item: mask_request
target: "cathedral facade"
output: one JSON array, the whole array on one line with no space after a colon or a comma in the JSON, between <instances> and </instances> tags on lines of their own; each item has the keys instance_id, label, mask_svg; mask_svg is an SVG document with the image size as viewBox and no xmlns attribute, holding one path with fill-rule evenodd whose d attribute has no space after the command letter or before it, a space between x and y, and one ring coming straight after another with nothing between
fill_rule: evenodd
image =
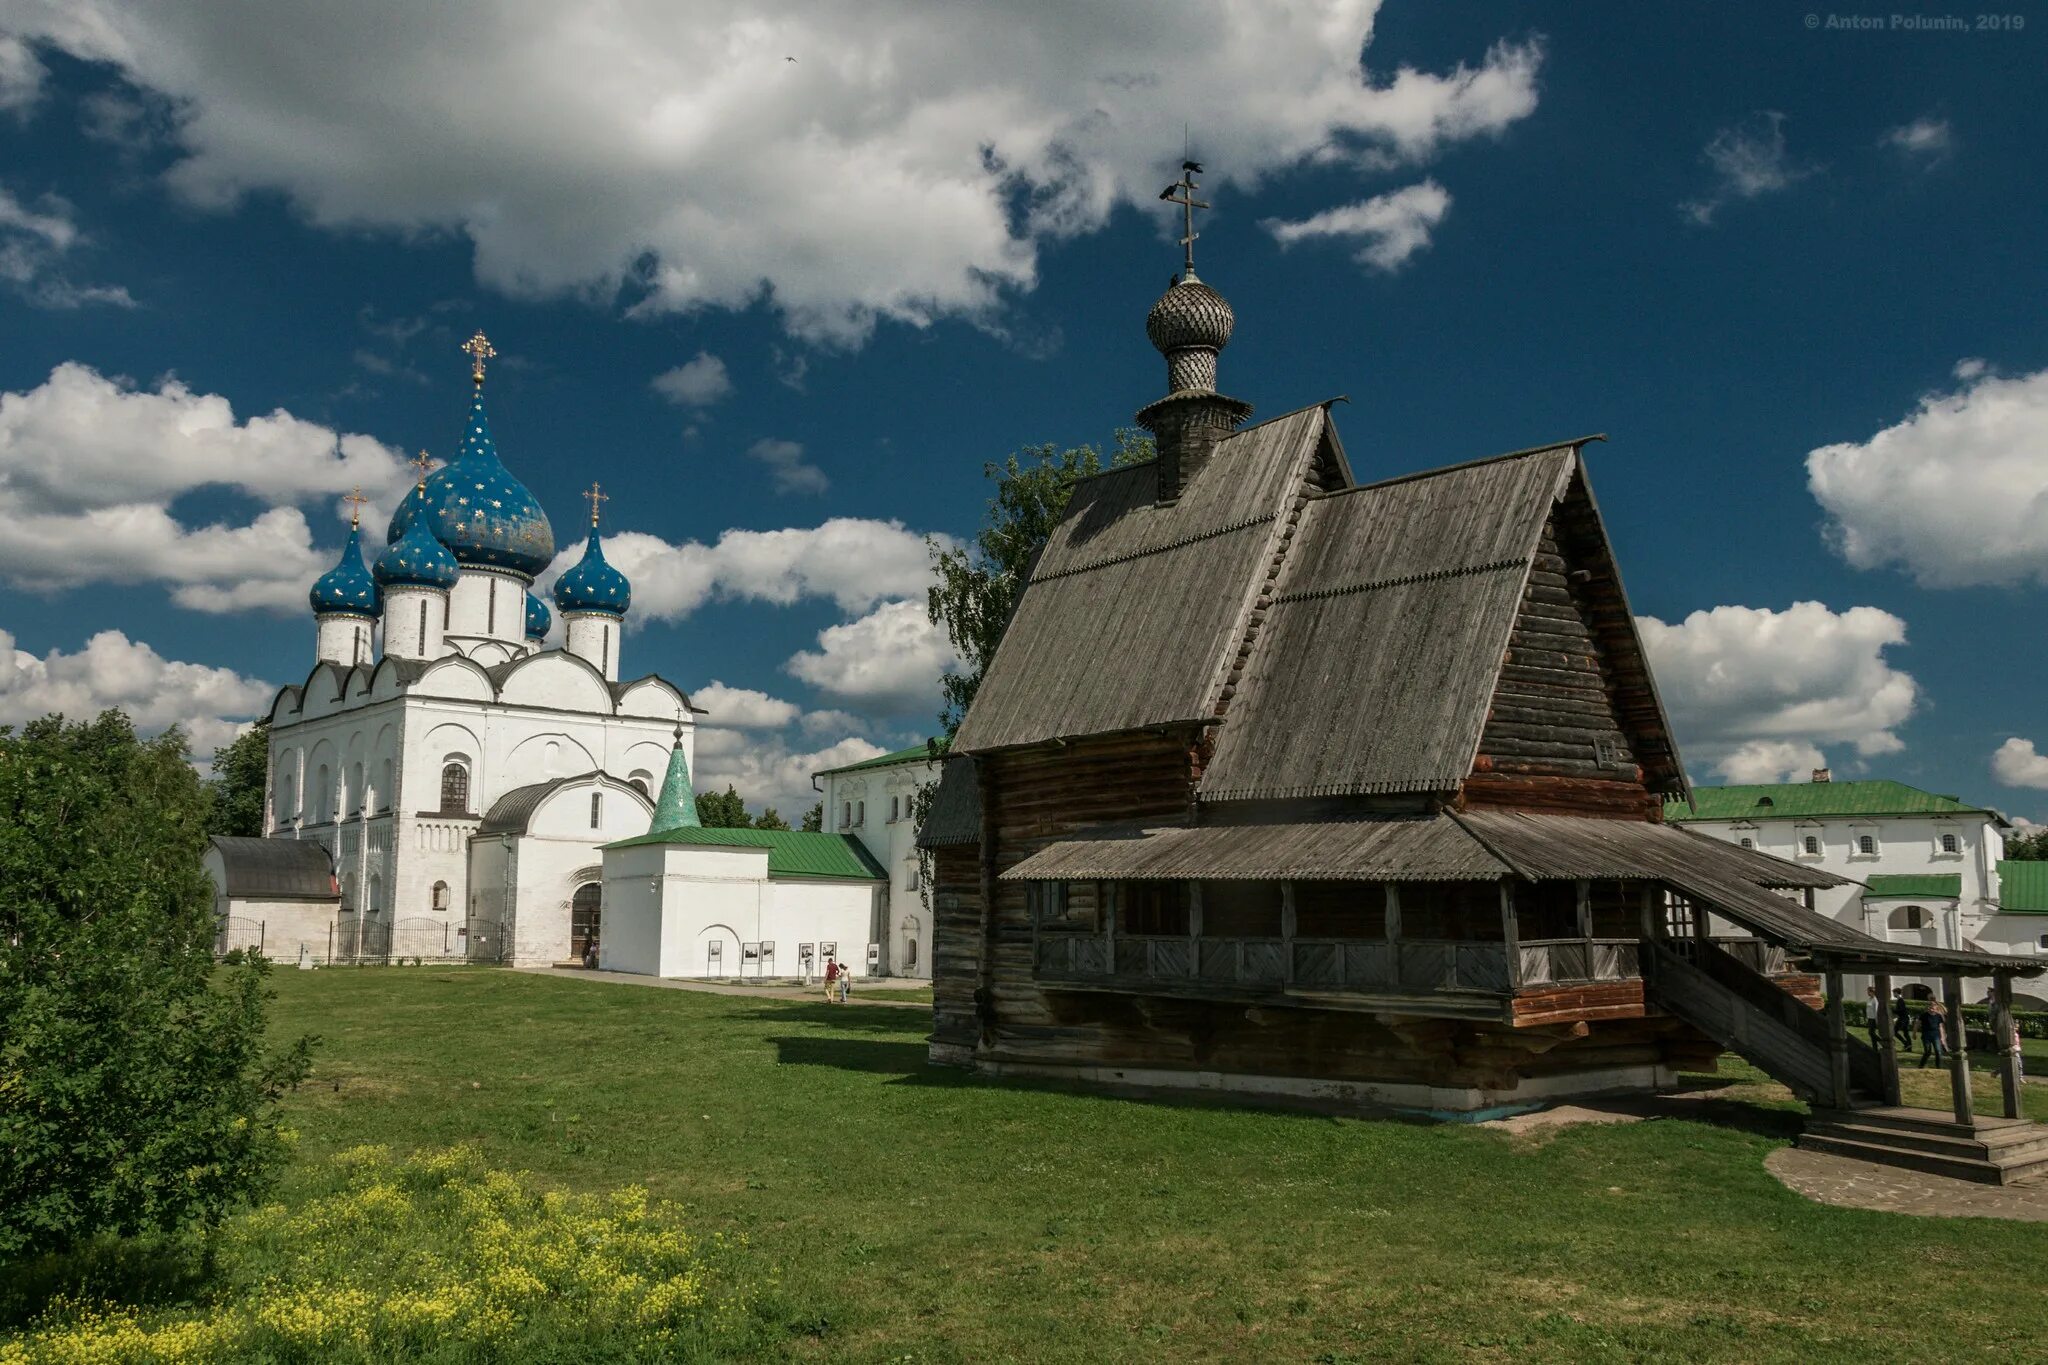
<instances>
[{"instance_id":1,"label":"cathedral facade","mask_svg":"<svg viewBox=\"0 0 2048 1365\"><path fill-rule=\"evenodd\" d=\"M593 489L591 525L582 559L554 583L552 612L532 588L556 552L546 512L499 458L484 407L484 362L492 350L480 334L470 342L474 394L456 459L422 475L392 517L385 550L368 566L353 526L338 564L311 589L317 659L303 683L282 688L269 713L268 837L318 842L331 854L339 900L327 953L317 941L303 945L311 956L463 957L523 964L578 959L603 930L600 845L647 832L663 774L693 761L693 710L683 690L654 674L621 681L622 634L632 587L604 557ZM563 617L565 645L547 647L554 611Z\"/></svg>"}]
</instances>

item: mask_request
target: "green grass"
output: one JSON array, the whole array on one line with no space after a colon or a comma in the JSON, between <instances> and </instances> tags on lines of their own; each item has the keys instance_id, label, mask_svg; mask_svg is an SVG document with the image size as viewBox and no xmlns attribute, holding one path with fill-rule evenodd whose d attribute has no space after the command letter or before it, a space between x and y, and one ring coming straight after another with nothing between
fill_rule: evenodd
<instances>
[{"instance_id":1,"label":"green grass","mask_svg":"<svg viewBox=\"0 0 2048 1365\"><path fill-rule=\"evenodd\" d=\"M1765 1084L1734 1087L1767 1103L1703 1104L1717 1119L1578 1126L1524 1139L1485 1129L1140 1101L990 1081L926 1065L922 1011L623 987L486 970L278 972L277 1030L322 1035L314 1078L289 1106L304 1149L286 1202L331 1153L367 1141L407 1150L476 1142L490 1163L574 1192L637 1184L680 1204L694 1233L739 1232L775 1283L767 1358L828 1361L1285 1360L1850 1360L2028 1356L2041 1352L2039 1273L2048 1256L2048 1225L1911 1218L1818 1206L1785 1190L1761 1166L1797 1125Z\"/></svg>"}]
</instances>

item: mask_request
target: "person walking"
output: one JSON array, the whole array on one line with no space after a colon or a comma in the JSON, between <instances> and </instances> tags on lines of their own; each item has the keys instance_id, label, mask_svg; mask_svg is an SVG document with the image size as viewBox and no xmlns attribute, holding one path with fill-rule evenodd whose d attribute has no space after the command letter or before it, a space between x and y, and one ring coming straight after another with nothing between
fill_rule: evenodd
<instances>
[{"instance_id":1,"label":"person walking","mask_svg":"<svg viewBox=\"0 0 2048 1365\"><path fill-rule=\"evenodd\" d=\"M1867 990L1867 998L1865 1003L1867 1032L1870 1045L1874 1050L1881 1046L1881 1020L1888 1004L1873 983Z\"/></svg>"},{"instance_id":2,"label":"person walking","mask_svg":"<svg viewBox=\"0 0 2048 1365\"><path fill-rule=\"evenodd\" d=\"M1946 1011L1939 1001L1932 1001L1920 1015L1919 1028L1922 1050L1918 1066L1924 1068L1930 1065L1939 1066L1943 1064L1945 1053L1944 1027L1946 1020Z\"/></svg>"},{"instance_id":3,"label":"person walking","mask_svg":"<svg viewBox=\"0 0 2048 1365\"><path fill-rule=\"evenodd\" d=\"M824 972L825 999L829 1002L837 1002L838 980L842 972L835 957L827 956Z\"/></svg>"},{"instance_id":4,"label":"person walking","mask_svg":"<svg viewBox=\"0 0 2048 1365\"><path fill-rule=\"evenodd\" d=\"M1893 1012L1895 1043L1897 1047L1910 1051L1913 1043L1912 1018L1903 987L1894 988L1892 1006Z\"/></svg>"},{"instance_id":5,"label":"person walking","mask_svg":"<svg viewBox=\"0 0 2048 1365\"><path fill-rule=\"evenodd\" d=\"M851 978L850 969L842 968L839 977L839 1001L842 1005L850 1001Z\"/></svg>"}]
</instances>

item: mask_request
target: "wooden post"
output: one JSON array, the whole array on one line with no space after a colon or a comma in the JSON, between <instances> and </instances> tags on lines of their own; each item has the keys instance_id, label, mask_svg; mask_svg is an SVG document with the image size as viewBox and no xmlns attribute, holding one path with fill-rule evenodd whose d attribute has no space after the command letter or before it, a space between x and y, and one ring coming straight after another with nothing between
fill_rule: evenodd
<instances>
[{"instance_id":1,"label":"wooden post","mask_svg":"<svg viewBox=\"0 0 2048 1365\"><path fill-rule=\"evenodd\" d=\"M1401 965L1401 941L1402 937L1400 897L1397 883L1391 881L1383 884L1385 898L1384 921L1384 931L1388 949L1388 969L1391 988L1398 990L1402 980Z\"/></svg>"},{"instance_id":2,"label":"wooden post","mask_svg":"<svg viewBox=\"0 0 2048 1365\"><path fill-rule=\"evenodd\" d=\"M1291 986L1295 977L1295 965L1294 940L1297 929L1296 918L1295 885L1292 880L1281 881L1281 919L1280 924L1283 954L1283 981Z\"/></svg>"},{"instance_id":3,"label":"wooden post","mask_svg":"<svg viewBox=\"0 0 2048 1365\"><path fill-rule=\"evenodd\" d=\"M1692 936L1695 941L1703 945L1707 943L1709 938L1708 915L1704 904L1696 899L1689 898L1692 921Z\"/></svg>"},{"instance_id":4,"label":"wooden post","mask_svg":"<svg viewBox=\"0 0 2048 1365\"><path fill-rule=\"evenodd\" d=\"M1892 980L1889 974L1879 974L1873 978L1878 994L1878 1008L1877 1031L1880 1053L1880 1071L1883 1083L1885 1103L1896 1107L1901 1101L1898 1061L1890 1002L1892 998Z\"/></svg>"},{"instance_id":5,"label":"wooden post","mask_svg":"<svg viewBox=\"0 0 2048 1365\"><path fill-rule=\"evenodd\" d=\"M1825 971L1826 993L1825 1009L1832 1108L1845 1111L1850 1107L1849 1058L1843 990L1843 975L1839 967L1831 965Z\"/></svg>"},{"instance_id":6,"label":"wooden post","mask_svg":"<svg viewBox=\"0 0 2048 1365\"><path fill-rule=\"evenodd\" d=\"M1507 978L1512 992L1523 983L1519 957L1518 927L1510 880L1504 877L1499 882L1502 917L1504 950L1506 957Z\"/></svg>"},{"instance_id":7,"label":"wooden post","mask_svg":"<svg viewBox=\"0 0 2048 1365\"><path fill-rule=\"evenodd\" d=\"M1949 1017L1950 1067L1955 1121L1965 1127L1974 1126L1974 1121L1963 1012L1962 978L1954 973L1943 977L1943 996Z\"/></svg>"},{"instance_id":8,"label":"wooden post","mask_svg":"<svg viewBox=\"0 0 2048 1365\"><path fill-rule=\"evenodd\" d=\"M1590 941L1592 937L1592 916L1590 896L1590 881L1582 879L1575 883L1576 902L1575 907L1575 914L1578 936L1588 942L1590 954Z\"/></svg>"},{"instance_id":9,"label":"wooden post","mask_svg":"<svg viewBox=\"0 0 2048 1365\"><path fill-rule=\"evenodd\" d=\"M1641 935L1646 940L1660 938L1664 928L1658 910L1659 888L1654 884L1646 884L1642 890L1641 903Z\"/></svg>"},{"instance_id":10,"label":"wooden post","mask_svg":"<svg viewBox=\"0 0 2048 1365\"><path fill-rule=\"evenodd\" d=\"M1116 972L1116 940L1117 914L1121 891L1121 884L1113 881L1098 882L1098 903L1101 908L1106 952L1106 975L1114 976Z\"/></svg>"},{"instance_id":11,"label":"wooden post","mask_svg":"<svg viewBox=\"0 0 2048 1365\"><path fill-rule=\"evenodd\" d=\"M2021 1088L2022 1080L2020 1048L2013 1022L2011 973L1994 973L1993 1005L1990 1014L1994 1048L1998 1054L2004 1117L2017 1119L2023 1117Z\"/></svg>"}]
</instances>

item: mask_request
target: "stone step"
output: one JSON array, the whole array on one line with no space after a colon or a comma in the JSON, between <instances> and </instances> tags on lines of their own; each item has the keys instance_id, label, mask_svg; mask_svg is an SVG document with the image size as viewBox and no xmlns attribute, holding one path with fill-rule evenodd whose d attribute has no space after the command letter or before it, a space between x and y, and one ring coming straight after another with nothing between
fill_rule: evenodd
<instances>
[{"instance_id":1,"label":"stone step","mask_svg":"<svg viewBox=\"0 0 2048 1365\"><path fill-rule=\"evenodd\" d=\"M2039 1136L2027 1136L2021 1142L2002 1142L1993 1147L1967 1135L1958 1127L1953 1134L1941 1135L1823 1120L1814 1124L1797 1139L1800 1147L1867 1161L1988 1184L2009 1185L2048 1177L2048 1144Z\"/></svg>"},{"instance_id":2,"label":"stone step","mask_svg":"<svg viewBox=\"0 0 2048 1365\"><path fill-rule=\"evenodd\" d=\"M1980 1133L1958 1126L1948 1133L1923 1132L1863 1123L1852 1117L1817 1116L1806 1131L1863 1143L2003 1165L2048 1156L2048 1127L2029 1125Z\"/></svg>"}]
</instances>

